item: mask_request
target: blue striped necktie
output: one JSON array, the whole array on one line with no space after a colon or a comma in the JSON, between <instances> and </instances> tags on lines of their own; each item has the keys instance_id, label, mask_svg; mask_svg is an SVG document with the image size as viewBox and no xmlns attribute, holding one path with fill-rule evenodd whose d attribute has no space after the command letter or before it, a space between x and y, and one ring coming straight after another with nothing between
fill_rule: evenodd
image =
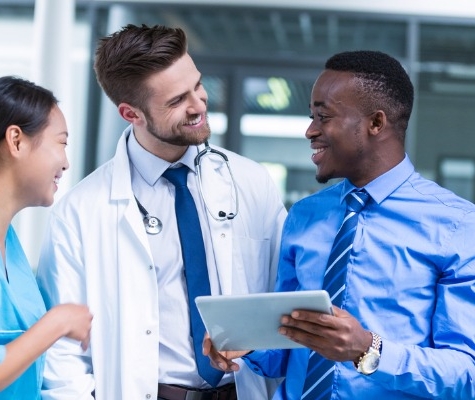
<instances>
[{"instance_id":1,"label":"blue striped necktie","mask_svg":"<svg viewBox=\"0 0 475 400\"><path fill-rule=\"evenodd\" d=\"M341 308L343 295L345 290L346 273L349 256L353 246L353 242L357 226L359 213L363 208L370 197L365 190L350 192L345 198L347 205L345 217L339 230L335 238L327 264L324 277L323 288L329 292L333 304ZM307 374L303 389L302 400L319 400L330 399L332 391L333 374L335 366L335 362L322 357L317 353L311 351L307 370Z\"/></svg>"},{"instance_id":2,"label":"blue striped necktie","mask_svg":"<svg viewBox=\"0 0 475 400\"><path fill-rule=\"evenodd\" d=\"M193 345L198 371L201 377L214 387L219 383L224 373L211 367L208 357L202 355L202 342L206 331L195 303L195 297L203 295L211 295L203 238L196 206L187 185L188 166L166 170L162 175L175 186L175 210L182 251L187 287L190 316L191 335L193 339Z\"/></svg>"}]
</instances>

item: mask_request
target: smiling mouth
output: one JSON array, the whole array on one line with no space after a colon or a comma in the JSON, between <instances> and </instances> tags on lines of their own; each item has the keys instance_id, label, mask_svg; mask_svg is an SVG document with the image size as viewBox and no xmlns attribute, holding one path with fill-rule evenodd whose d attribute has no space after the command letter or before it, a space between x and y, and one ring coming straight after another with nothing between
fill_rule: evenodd
<instances>
[{"instance_id":1,"label":"smiling mouth","mask_svg":"<svg viewBox=\"0 0 475 400\"><path fill-rule=\"evenodd\" d=\"M316 155L326 150L326 147L322 147L315 149L315 150L313 154Z\"/></svg>"},{"instance_id":2,"label":"smiling mouth","mask_svg":"<svg viewBox=\"0 0 475 400\"><path fill-rule=\"evenodd\" d=\"M202 120L202 115L200 114L199 113L195 119L194 119L184 123L183 125L186 126L193 126L199 124Z\"/></svg>"},{"instance_id":3,"label":"smiling mouth","mask_svg":"<svg viewBox=\"0 0 475 400\"><path fill-rule=\"evenodd\" d=\"M317 147L319 148L315 148L313 153L311 157L314 163L318 163L320 161L320 157L319 156L328 148L326 147Z\"/></svg>"}]
</instances>

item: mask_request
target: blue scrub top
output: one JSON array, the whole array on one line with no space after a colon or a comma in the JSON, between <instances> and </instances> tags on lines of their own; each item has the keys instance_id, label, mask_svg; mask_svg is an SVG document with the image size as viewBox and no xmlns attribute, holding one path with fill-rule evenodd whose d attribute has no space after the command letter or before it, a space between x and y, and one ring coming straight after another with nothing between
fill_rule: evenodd
<instances>
[{"instance_id":1,"label":"blue scrub top","mask_svg":"<svg viewBox=\"0 0 475 400\"><path fill-rule=\"evenodd\" d=\"M7 280L3 260L0 256L0 364L5 359L5 345L12 341L28 329L46 312L44 303L38 288L34 275L15 232L11 225L7 231L6 242L6 262L8 273L8 282ZM0 393L0 400L31 400L40 399L40 392L43 376L44 354L14 382Z\"/></svg>"}]
</instances>

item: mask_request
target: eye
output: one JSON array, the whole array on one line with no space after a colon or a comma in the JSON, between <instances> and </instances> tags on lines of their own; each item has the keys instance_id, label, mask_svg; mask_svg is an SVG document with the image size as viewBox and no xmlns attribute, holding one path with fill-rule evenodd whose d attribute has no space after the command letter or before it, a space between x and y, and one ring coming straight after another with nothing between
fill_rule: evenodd
<instances>
[{"instance_id":1,"label":"eye","mask_svg":"<svg viewBox=\"0 0 475 400\"><path fill-rule=\"evenodd\" d=\"M180 96L176 98L171 102L170 101L170 106L176 106L183 102L183 101L185 97L184 96Z\"/></svg>"},{"instance_id":2,"label":"eye","mask_svg":"<svg viewBox=\"0 0 475 400\"><path fill-rule=\"evenodd\" d=\"M317 115L318 119L322 122L325 122L329 117L325 115L318 113Z\"/></svg>"}]
</instances>

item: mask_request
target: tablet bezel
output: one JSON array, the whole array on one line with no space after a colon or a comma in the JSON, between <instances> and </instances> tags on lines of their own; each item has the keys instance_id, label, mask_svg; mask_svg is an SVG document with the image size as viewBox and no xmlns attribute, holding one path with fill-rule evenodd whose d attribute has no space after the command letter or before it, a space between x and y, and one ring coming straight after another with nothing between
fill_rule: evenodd
<instances>
[{"instance_id":1,"label":"tablet bezel","mask_svg":"<svg viewBox=\"0 0 475 400\"><path fill-rule=\"evenodd\" d=\"M197 297L195 301L206 328L216 349L220 350L248 350L290 348L298 348L303 346L278 333L278 329L281 325L280 320L283 315L287 315L296 309L303 309L332 314L332 306L328 292L321 290L311 291L279 292L237 295L203 296Z\"/></svg>"}]
</instances>

